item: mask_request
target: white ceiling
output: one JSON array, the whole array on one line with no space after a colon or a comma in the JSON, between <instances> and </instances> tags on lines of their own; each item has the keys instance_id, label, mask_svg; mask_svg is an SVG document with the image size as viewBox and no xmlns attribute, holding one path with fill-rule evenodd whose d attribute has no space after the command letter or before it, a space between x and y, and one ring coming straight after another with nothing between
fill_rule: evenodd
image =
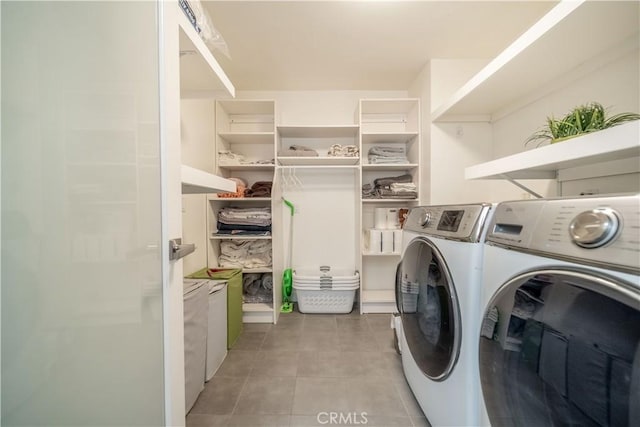
<instances>
[{"instance_id":1,"label":"white ceiling","mask_svg":"<svg viewBox=\"0 0 640 427\"><path fill-rule=\"evenodd\" d=\"M214 25L226 41L232 60L215 51L216 57L238 90L406 90L429 59L489 59L495 56L555 5L556 1L254 1L208 1L204 3Z\"/></svg>"}]
</instances>

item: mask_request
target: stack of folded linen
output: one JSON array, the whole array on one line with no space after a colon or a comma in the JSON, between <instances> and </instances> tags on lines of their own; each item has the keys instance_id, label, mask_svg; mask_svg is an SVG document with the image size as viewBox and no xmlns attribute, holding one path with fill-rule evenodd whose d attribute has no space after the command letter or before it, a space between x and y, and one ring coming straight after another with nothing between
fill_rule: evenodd
<instances>
[{"instance_id":1,"label":"stack of folded linen","mask_svg":"<svg viewBox=\"0 0 640 427\"><path fill-rule=\"evenodd\" d=\"M244 197L271 197L271 194L273 182L271 181L257 181L252 185L250 189L246 189L244 193Z\"/></svg>"},{"instance_id":2,"label":"stack of folded linen","mask_svg":"<svg viewBox=\"0 0 640 427\"><path fill-rule=\"evenodd\" d=\"M368 160L370 164L408 164L409 162L406 155L406 151L404 147L373 146L375 147L370 148L368 154Z\"/></svg>"},{"instance_id":3,"label":"stack of folded linen","mask_svg":"<svg viewBox=\"0 0 640 427\"><path fill-rule=\"evenodd\" d=\"M319 155L317 151L309 147L304 146L300 145L292 145L287 149L283 149L278 151L278 156L283 157L318 157Z\"/></svg>"},{"instance_id":4,"label":"stack of folded linen","mask_svg":"<svg viewBox=\"0 0 640 427\"><path fill-rule=\"evenodd\" d=\"M223 240L220 245L220 254L218 258L218 263L221 268L262 268L271 267L272 263L271 248L272 250L271 240Z\"/></svg>"},{"instance_id":5,"label":"stack of folded linen","mask_svg":"<svg viewBox=\"0 0 640 427\"><path fill-rule=\"evenodd\" d=\"M374 180L374 186L367 184L363 185L362 190L362 197L368 199L376 198L407 199L413 199L417 198L417 187L412 181L412 176L408 174L399 176L378 178Z\"/></svg>"},{"instance_id":6,"label":"stack of folded linen","mask_svg":"<svg viewBox=\"0 0 640 427\"><path fill-rule=\"evenodd\" d=\"M332 144L328 151L328 155L332 157L359 157L359 148L355 145L346 145L342 146L341 144Z\"/></svg>"},{"instance_id":7,"label":"stack of folded linen","mask_svg":"<svg viewBox=\"0 0 640 427\"><path fill-rule=\"evenodd\" d=\"M270 235L271 231L271 209L267 207L239 208L233 207L223 207L218 214L217 234L242 235Z\"/></svg>"},{"instance_id":8,"label":"stack of folded linen","mask_svg":"<svg viewBox=\"0 0 640 427\"><path fill-rule=\"evenodd\" d=\"M247 274L243 274L243 302L248 303L268 303L273 301L273 280L271 272L262 274L258 273L249 273Z\"/></svg>"}]
</instances>

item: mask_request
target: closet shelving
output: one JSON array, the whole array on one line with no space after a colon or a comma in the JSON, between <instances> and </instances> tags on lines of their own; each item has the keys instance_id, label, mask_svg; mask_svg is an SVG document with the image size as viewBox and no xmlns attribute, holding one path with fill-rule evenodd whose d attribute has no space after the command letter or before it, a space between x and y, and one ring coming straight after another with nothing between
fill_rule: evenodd
<instances>
[{"instance_id":1,"label":"closet shelving","mask_svg":"<svg viewBox=\"0 0 640 427\"><path fill-rule=\"evenodd\" d=\"M213 92L223 91L225 93L235 97L235 89L232 83L209 49L180 9L177 14L179 30L179 44L181 60L180 81L181 93L184 95L192 91L201 93L202 91Z\"/></svg>"},{"instance_id":2,"label":"closet shelving","mask_svg":"<svg viewBox=\"0 0 640 427\"><path fill-rule=\"evenodd\" d=\"M360 101L358 111L360 131L361 173L361 185L372 184L375 179L410 174L419 192L421 155L420 140L420 104L418 99L364 99ZM391 312L396 311L395 296L395 277L396 267L400 259L400 250L393 253L380 253L369 248L365 236L365 231L374 227L374 212L376 208L409 208L419 204L419 197L414 199L376 198L361 198L361 216L360 220L361 234L361 274L360 313ZM368 153L371 147L402 147L409 163L405 164L389 163L369 163Z\"/></svg>"},{"instance_id":3,"label":"closet shelving","mask_svg":"<svg viewBox=\"0 0 640 427\"><path fill-rule=\"evenodd\" d=\"M182 11L178 10L176 14L178 22L180 61L180 96L184 97L193 92L222 92L228 95L235 96L235 88L204 42L197 33ZM182 194L202 194L220 191L233 191L235 184L231 181L217 175L185 165L181 165Z\"/></svg>"},{"instance_id":4,"label":"closet shelving","mask_svg":"<svg viewBox=\"0 0 640 427\"><path fill-rule=\"evenodd\" d=\"M638 48L640 37L637 21L638 11L637 2L564 2L559 4L467 82L439 107L432 111L431 118L435 122L479 120L492 122L506 115L518 107L534 101L619 58ZM563 169L638 156L638 124L626 125L545 147L535 149L466 168L465 175L467 179L521 179L556 178ZM571 40L578 40L589 49L576 49ZM530 64L545 64L533 68Z\"/></svg>"},{"instance_id":5,"label":"closet shelving","mask_svg":"<svg viewBox=\"0 0 640 427\"><path fill-rule=\"evenodd\" d=\"M275 121L276 113L274 100L216 100L215 113L215 134L216 168L218 173L226 178L240 178L247 183L248 188L257 181L275 181ZM256 236L245 235L233 236L216 234L218 211L224 206L243 207L271 207L273 217L273 197L257 197L223 198L211 193L208 197L208 228L207 232L209 237L208 262L209 267L217 267L220 253L220 243L225 240L270 240L272 246L271 253L274 264L273 249L278 244L276 236L280 223L272 220L272 235L264 236L260 235ZM280 306L280 291L274 282L273 303L243 303L243 321L273 323L277 314L274 308ZM242 268L243 274L254 273L269 273L275 275L276 268L272 265L268 267L256 268ZM244 156L245 163L235 162L225 162L221 155L222 152L229 152Z\"/></svg>"},{"instance_id":6,"label":"closet shelving","mask_svg":"<svg viewBox=\"0 0 640 427\"><path fill-rule=\"evenodd\" d=\"M319 155L305 157L278 155L277 160L278 164L284 166L346 166L359 164L360 156L352 157L329 156L328 151L331 145L335 144L346 145L358 145L357 141L359 130L359 125L281 125L277 127L278 137L278 152L286 149L293 145L301 145L315 150Z\"/></svg>"}]
</instances>

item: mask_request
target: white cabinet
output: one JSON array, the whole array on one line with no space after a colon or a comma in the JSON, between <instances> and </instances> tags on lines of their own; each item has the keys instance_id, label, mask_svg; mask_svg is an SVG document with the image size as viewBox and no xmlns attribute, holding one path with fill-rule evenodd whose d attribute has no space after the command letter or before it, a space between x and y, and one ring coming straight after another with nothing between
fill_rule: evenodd
<instances>
[{"instance_id":1,"label":"white cabinet","mask_svg":"<svg viewBox=\"0 0 640 427\"><path fill-rule=\"evenodd\" d=\"M495 122L524 107L537 102L620 59L638 51L640 36L638 22L640 6L637 2L588 2L561 2L499 55L456 91L441 105L432 110L431 118L434 122L481 121ZM466 168L465 177L469 179L559 179L560 183L564 171L572 172L581 167L580 178L592 177L585 166L598 164L594 172L607 162L608 172L598 172L601 176L614 175L617 169L625 169L619 173L638 173L638 167L628 167L628 158L637 158L640 153L639 124L636 122L548 146L540 147ZM582 103L591 101L589 92L584 96L570 93ZM624 83L612 81L618 87ZM576 40L583 48L576 48ZM544 115L539 122L544 123Z\"/></svg>"},{"instance_id":2,"label":"white cabinet","mask_svg":"<svg viewBox=\"0 0 640 427\"><path fill-rule=\"evenodd\" d=\"M216 170L218 174L226 178L237 178L243 180L249 189L258 182L274 182L275 174L275 102L271 100L217 100L215 110L215 130ZM273 267L279 265L279 257L274 257L273 248L280 244L281 224L275 220L273 205L275 200L272 186L271 194L264 197L220 197L216 194L208 194L207 202L208 267L213 268L218 267L221 253L221 242L226 241L269 241L272 264L254 268L243 268L243 274L256 273L271 274L275 278L280 269ZM231 235L218 233L218 212L225 207L250 208L270 208L272 215L271 233L267 235ZM243 322L251 322L272 323L276 321L281 302L281 292L279 278L273 281L272 302L244 302L243 307ZM234 187L230 192L235 192L235 182Z\"/></svg>"},{"instance_id":3,"label":"white cabinet","mask_svg":"<svg viewBox=\"0 0 640 427\"><path fill-rule=\"evenodd\" d=\"M364 190L361 197L360 222L361 274L360 313L385 312L392 312L396 310L394 287L396 268L400 260L401 244L400 233L395 233L391 230L380 231L381 244L371 247L378 239L368 237L370 233L378 233L377 229L371 232L375 225L376 211L384 210L395 212L415 206L419 204L419 186L421 181L420 104L418 99L362 99L359 105L360 144L361 150L361 185L369 185L373 187L377 179L410 176L410 181L415 184L415 197L403 199L392 196L376 194L372 197L366 196ZM395 238L395 248L391 250L387 240ZM386 154L381 156L377 155L381 150Z\"/></svg>"}]
</instances>

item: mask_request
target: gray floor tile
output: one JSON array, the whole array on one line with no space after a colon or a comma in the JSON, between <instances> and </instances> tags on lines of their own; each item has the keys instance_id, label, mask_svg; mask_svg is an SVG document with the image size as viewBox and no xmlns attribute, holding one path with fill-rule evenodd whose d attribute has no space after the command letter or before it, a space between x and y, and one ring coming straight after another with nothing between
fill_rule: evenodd
<instances>
[{"instance_id":1,"label":"gray floor tile","mask_svg":"<svg viewBox=\"0 0 640 427\"><path fill-rule=\"evenodd\" d=\"M394 352L382 352L381 357L385 359L387 363L388 368L394 381L398 381L405 382L404 372L402 364L401 356Z\"/></svg>"},{"instance_id":2,"label":"gray floor tile","mask_svg":"<svg viewBox=\"0 0 640 427\"><path fill-rule=\"evenodd\" d=\"M227 426L230 415L221 415L201 414L197 414L189 413L186 418L186 427L210 427Z\"/></svg>"},{"instance_id":3,"label":"gray floor tile","mask_svg":"<svg viewBox=\"0 0 640 427\"><path fill-rule=\"evenodd\" d=\"M407 416L386 416L372 415L366 414L366 421L367 419L366 426L369 427L413 427L413 424L411 418Z\"/></svg>"},{"instance_id":4,"label":"gray floor tile","mask_svg":"<svg viewBox=\"0 0 640 427\"><path fill-rule=\"evenodd\" d=\"M304 332L301 335L298 349L301 351L328 351L337 350L339 345L338 335L336 329L332 332L320 332L316 331Z\"/></svg>"},{"instance_id":5,"label":"gray floor tile","mask_svg":"<svg viewBox=\"0 0 640 427\"><path fill-rule=\"evenodd\" d=\"M300 348L300 344L302 337L301 329L297 330L284 330L280 328L276 328L267 334L261 348L263 350L277 350L298 351Z\"/></svg>"},{"instance_id":6,"label":"gray floor tile","mask_svg":"<svg viewBox=\"0 0 640 427\"><path fill-rule=\"evenodd\" d=\"M385 378L354 378L349 381L347 385L348 393L347 400L350 411L354 411L360 413L365 412L370 415L391 416L408 416L397 389Z\"/></svg>"},{"instance_id":7,"label":"gray floor tile","mask_svg":"<svg viewBox=\"0 0 640 427\"><path fill-rule=\"evenodd\" d=\"M300 352L298 358L298 377L329 377L338 378L343 376L340 371L340 365L343 360L342 353L337 351L311 351L307 352Z\"/></svg>"},{"instance_id":8,"label":"gray floor tile","mask_svg":"<svg viewBox=\"0 0 640 427\"><path fill-rule=\"evenodd\" d=\"M373 334L378 345L381 351L386 352L396 352L394 341L394 333L392 329L387 330L376 330Z\"/></svg>"},{"instance_id":9,"label":"gray floor tile","mask_svg":"<svg viewBox=\"0 0 640 427\"><path fill-rule=\"evenodd\" d=\"M261 426L276 427L289 427L291 415L232 415L227 422L226 426L236 426L257 427Z\"/></svg>"},{"instance_id":10,"label":"gray floor tile","mask_svg":"<svg viewBox=\"0 0 640 427\"><path fill-rule=\"evenodd\" d=\"M358 351L381 352L381 350L373 334L369 332L340 331L338 334L340 351Z\"/></svg>"},{"instance_id":11,"label":"gray floor tile","mask_svg":"<svg viewBox=\"0 0 640 427\"><path fill-rule=\"evenodd\" d=\"M373 330L382 330L391 329L391 321L392 315L384 313L385 314L379 314L367 314L366 317L368 323Z\"/></svg>"},{"instance_id":12,"label":"gray floor tile","mask_svg":"<svg viewBox=\"0 0 640 427\"><path fill-rule=\"evenodd\" d=\"M248 376L250 372L258 352L256 351L232 350L228 352L228 353L224 361L214 376L218 377L222 376L229 377L244 377Z\"/></svg>"},{"instance_id":13,"label":"gray floor tile","mask_svg":"<svg viewBox=\"0 0 640 427\"><path fill-rule=\"evenodd\" d=\"M360 332L370 332L370 328L368 322L363 318L347 317L343 318L337 317L336 319L337 323L337 327L339 331Z\"/></svg>"},{"instance_id":14,"label":"gray floor tile","mask_svg":"<svg viewBox=\"0 0 640 427\"><path fill-rule=\"evenodd\" d=\"M426 417L422 416L423 417L411 417L412 422L414 427L431 427L431 425Z\"/></svg>"},{"instance_id":15,"label":"gray floor tile","mask_svg":"<svg viewBox=\"0 0 640 427\"><path fill-rule=\"evenodd\" d=\"M267 332L252 332L244 331L238 339L233 347L233 350L259 350L266 336Z\"/></svg>"},{"instance_id":16,"label":"gray floor tile","mask_svg":"<svg viewBox=\"0 0 640 427\"><path fill-rule=\"evenodd\" d=\"M258 352L251 371L250 376L289 377L295 377L297 374L299 353L294 351L274 350L270 350L268 351L262 351Z\"/></svg>"},{"instance_id":17,"label":"gray floor tile","mask_svg":"<svg viewBox=\"0 0 640 427\"><path fill-rule=\"evenodd\" d=\"M336 372L338 377L380 377L389 378L391 374L387 360L380 354L376 352L369 352L360 351L356 352L340 352L336 366Z\"/></svg>"},{"instance_id":18,"label":"gray floor tile","mask_svg":"<svg viewBox=\"0 0 640 427\"><path fill-rule=\"evenodd\" d=\"M419 405L414 396L408 383L404 379L404 381L399 380L395 381L395 385L403 402L403 403L408 414L413 417L423 417L424 415Z\"/></svg>"},{"instance_id":19,"label":"gray floor tile","mask_svg":"<svg viewBox=\"0 0 640 427\"><path fill-rule=\"evenodd\" d=\"M311 415L316 416L321 412L349 412L350 408L347 400L348 396L347 381L343 378L311 378L297 377L292 412L293 415Z\"/></svg>"},{"instance_id":20,"label":"gray floor tile","mask_svg":"<svg viewBox=\"0 0 640 427\"><path fill-rule=\"evenodd\" d=\"M250 377L247 381L241 393L233 415L257 415L266 414L279 415L277 414L287 415L291 414L295 385L296 381L295 378L279 377Z\"/></svg>"},{"instance_id":21,"label":"gray floor tile","mask_svg":"<svg viewBox=\"0 0 640 427\"><path fill-rule=\"evenodd\" d=\"M198 398L189 414L201 414L222 415L231 414L233 411L245 383L245 378L235 377L213 377L205 386L205 388Z\"/></svg>"},{"instance_id":22,"label":"gray floor tile","mask_svg":"<svg viewBox=\"0 0 640 427\"><path fill-rule=\"evenodd\" d=\"M243 334L249 332L262 332L266 333L270 331L275 325L274 325L270 323L244 323L243 326Z\"/></svg>"},{"instance_id":23,"label":"gray floor tile","mask_svg":"<svg viewBox=\"0 0 640 427\"><path fill-rule=\"evenodd\" d=\"M335 315L320 315L309 315L305 316L303 324L303 332L335 332L337 329L337 323Z\"/></svg>"}]
</instances>

